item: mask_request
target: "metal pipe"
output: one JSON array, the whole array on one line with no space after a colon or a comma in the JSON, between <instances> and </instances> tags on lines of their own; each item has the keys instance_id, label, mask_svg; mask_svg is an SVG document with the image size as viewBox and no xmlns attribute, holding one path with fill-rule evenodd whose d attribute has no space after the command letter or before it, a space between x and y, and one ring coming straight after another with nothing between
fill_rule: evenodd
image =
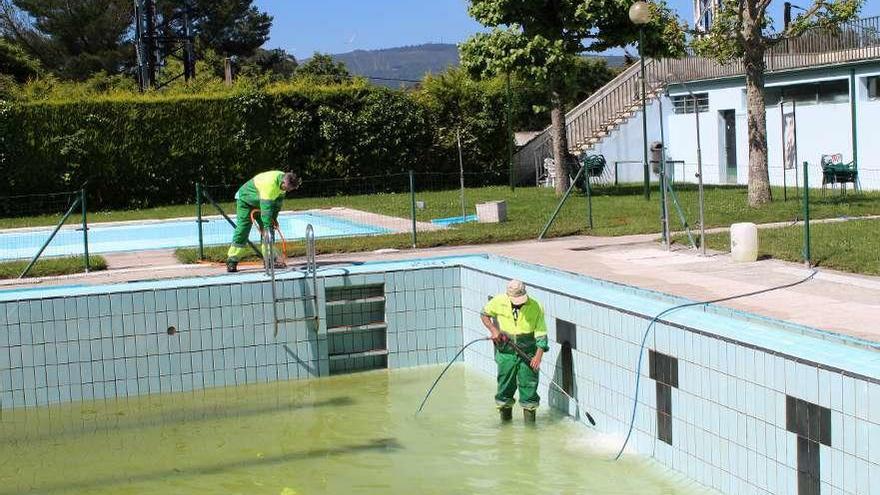
<instances>
[{"instance_id":1,"label":"metal pipe","mask_svg":"<svg viewBox=\"0 0 880 495\"><path fill-rule=\"evenodd\" d=\"M592 198L591 189L590 175L588 172L585 177L586 186L586 190L588 210L588 225L590 230L592 230L594 226L593 223Z\"/></svg>"},{"instance_id":2,"label":"metal pipe","mask_svg":"<svg viewBox=\"0 0 880 495\"><path fill-rule=\"evenodd\" d=\"M315 319L318 319L317 288L316 274L317 270L316 257L316 246L314 230L312 224L308 224L306 228L306 235L305 233L307 248L307 271L311 274L314 303Z\"/></svg>"},{"instance_id":3,"label":"metal pipe","mask_svg":"<svg viewBox=\"0 0 880 495\"><path fill-rule=\"evenodd\" d=\"M18 278L21 279L30 271L51 241L53 240L57 233L81 201L81 197L77 197L77 198L70 207L47 239Z\"/></svg>"},{"instance_id":4,"label":"metal pipe","mask_svg":"<svg viewBox=\"0 0 880 495\"><path fill-rule=\"evenodd\" d=\"M512 97L510 71L508 70L506 77L507 107L507 130L508 152L509 178L511 191L515 191L515 178L513 158L513 142L512 119Z\"/></svg>"},{"instance_id":5,"label":"metal pipe","mask_svg":"<svg viewBox=\"0 0 880 495\"><path fill-rule=\"evenodd\" d=\"M196 190L196 211L198 235L198 255L200 261L205 259L204 253L202 209L202 197L201 184L197 182L195 186Z\"/></svg>"},{"instance_id":6,"label":"metal pipe","mask_svg":"<svg viewBox=\"0 0 880 495\"><path fill-rule=\"evenodd\" d=\"M704 189L702 167L701 140L699 109L697 105L697 97L691 93L695 106L696 137L697 167L698 188L699 206L700 238L701 255L706 256L705 235L704 200Z\"/></svg>"},{"instance_id":7,"label":"metal pipe","mask_svg":"<svg viewBox=\"0 0 880 495\"><path fill-rule=\"evenodd\" d=\"M267 227L268 233L261 236L264 247L267 247L264 262L267 273L270 276L273 314L274 337L277 337L279 332L278 303L275 273L275 265L274 246L275 242L274 235L274 229L271 226Z\"/></svg>"},{"instance_id":8,"label":"metal pipe","mask_svg":"<svg viewBox=\"0 0 880 495\"><path fill-rule=\"evenodd\" d=\"M83 233L84 257L84 267L87 274L90 270L90 259L88 245L88 229L87 214L86 191L84 187L80 192L80 204L82 213L82 217L81 221Z\"/></svg>"},{"instance_id":9,"label":"metal pipe","mask_svg":"<svg viewBox=\"0 0 880 495\"><path fill-rule=\"evenodd\" d=\"M639 33L639 49L640 63L641 97L643 133L644 185L644 196L646 200L650 200L650 175L648 159L647 115L646 112L646 92L645 69L643 45L644 38L643 33L644 29L640 24Z\"/></svg>"},{"instance_id":10,"label":"metal pipe","mask_svg":"<svg viewBox=\"0 0 880 495\"><path fill-rule=\"evenodd\" d=\"M461 211L462 221L464 221L466 216L465 193L465 182L464 173L463 158L461 142L460 129L457 129L457 142L459 159L460 171L460 193Z\"/></svg>"},{"instance_id":11,"label":"metal pipe","mask_svg":"<svg viewBox=\"0 0 880 495\"><path fill-rule=\"evenodd\" d=\"M855 75L855 69L850 69L850 100L851 122L852 154L852 162L856 170L858 170L858 148L857 125L857 108L856 97L857 89ZM858 191L858 185L856 181L854 188Z\"/></svg>"},{"instance_id":12,"label":"metal pipe","mask_svg":"<svg viewBox=\"0 0 880 495\"><path fill-rule=\"evenodd\" d=\"M412 248L415 249L417 245L417 234L416 211L415 188L414 173L411 169L409 172L409 176L411 203L412 236Z\"/></svg>"},{"instance_id":13,"label":"metal pipe","mask_svg":"<svg viewBox=\"0 0 880 495\"><path fill-rule=\"evenodd\" d=\"M808 162L804 162L803 165L804 185L803 204L804 226L804 239L803 254L805 263L809 268L811 265L811 249L810 226L809 195L809 185Z\"/></svg>"},{"instance_id":14,"label":"metal pipe","mask_svg":"<svg viewBox=\"0 0 880 495\"><path fill-rule=\"evenodd\" d=\"M666 157L665 142L665 134L663 120L662 99L658 99L660 118L660 143L661 145L659 165L660 169L660 189L661 211L661 220L662 236L666 249L670 251L671 243L669 236L669 222L667 194L666 192L669 186L667 177L665 155Z\"/></svg>"},{"instance_id":15,"label":"metal pipe","mask_svg":"<svg viewBox=\"0 0 880 495\"><path fill-rule=\"evenodd\" d=\"M586 167L582 165L575 177L572 181L568 189L558 204L552 216L539 235L538 240L543 240L544 237L552 224L555 220L559 213L562 207L569 196L572 190L575 186L578 180L583 173L585 168Z\"/></svg>"}]
</instances>

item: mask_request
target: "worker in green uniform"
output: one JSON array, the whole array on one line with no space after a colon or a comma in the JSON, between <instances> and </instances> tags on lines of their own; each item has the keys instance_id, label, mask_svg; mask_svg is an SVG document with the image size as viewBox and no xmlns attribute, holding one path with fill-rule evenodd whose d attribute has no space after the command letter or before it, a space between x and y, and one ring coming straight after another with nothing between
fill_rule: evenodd
<instances>
[{"instance_id":1,"label":"worker in green uniform","mask_svg":"<svg viewBox=\"0 0 880 495\"><path fill-rule=\"evenodd\" d=\"M247 252L248 240L252 225L251 210L260 210L256 220L263 235L268 235L275 224L286 193L297 189L302 182L294 173L278 171L267 171L259 174L240 187L235 196L237 217L236 227L231 245L227 255L227 272L236 272L238 263L242 256ZM263 256L274 256L275 253L267 253L264 246ZM283 266L279 259L275 266Z\"/></svg>"},{"instance_id":2,"label":"worker in green uniform","mask_svg":"<svg viewBox=\"0 0 880 495\"><path fill-rule=\"evenodd\" d=\"M520 280L511 280L508 284L506 293L493 297L483 309L481 317L483 323L490 332L495 346L495 360L498 366L496 403L503 421L512 420L512 410L515 390L519 389L519 400L524 412L524 419L528 422L534 422L536 413L540 400L537 391L541 361L544 353L549 350L546 324L542 307L538 302L528 296L525 285ZM515 351L512 346L517 346L531 359L527 360Z\"/></svg>"}]
</instances>

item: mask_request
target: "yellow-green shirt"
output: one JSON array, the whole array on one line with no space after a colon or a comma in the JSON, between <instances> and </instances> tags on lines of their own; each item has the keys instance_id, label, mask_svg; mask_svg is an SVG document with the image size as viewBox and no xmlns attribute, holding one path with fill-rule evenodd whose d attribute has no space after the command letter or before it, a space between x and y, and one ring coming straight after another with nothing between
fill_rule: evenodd
<instances>
[{"instance_id":1,"label":"yellow-green shirt","mask_svg":"<svg viewBox=\"0 0 880 495\"><path fill-rule=\"evenodd\" d=\"M235 198L252 208L260 210L263 224L271 226L281 209L285 194L281 188L284 172L276 170L260 173L243 185L236 194Z\"/></svg>"},{"instance_id":2,"label":"yellow-green shirt","mask_svg":"<svg viewBox=\"0 0 880 495\"><path fill-rule=\"evenodd\" d=\"M547 328L543 309L537 301L531 298L515 313L509 297L505 294L501 294L492 298L484 307L482 313L496 319L500 330L505 333L512 335L534 334L537 346L545 350L549 349L547 341Z\"/></svg>"}]
</instances>

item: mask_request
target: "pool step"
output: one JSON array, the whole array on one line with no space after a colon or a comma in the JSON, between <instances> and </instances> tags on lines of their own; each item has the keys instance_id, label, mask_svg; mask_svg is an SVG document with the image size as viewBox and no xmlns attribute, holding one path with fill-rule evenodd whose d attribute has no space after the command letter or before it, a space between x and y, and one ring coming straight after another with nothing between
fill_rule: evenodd
<instances>
[{"instance_id":1,"label":"pool step","mask_svg":"<svg viewBox=\"0 0 880 495\"><path fill-rule=\"evenodd\" d=\"M387 356L389 353L389 351L385 349L379 349L373 350L344 354L333 354L329 356L330 361L335 361L347 359L351 359L371 357L376 357Z\"/></svg>"},{"instance_id":2,"label":"pool step","mask_svg":"<svg viewBox=\"0 0 880 495\"><path fill-rule=\"evenodd\" d=\"M364 304L384 302L386 300L384 296L372 296L360 298L327 301L326 306L329 307L343 306L351 304Z\"/></svg>"},{"instance_id":3,"label":"pool step","mask_svg":"<svg viewBox=\"0 0 880 495\"><path fill-rule=\"evenodd\" d=\"M332 335L353 332L377 330L386 329L388 325L384 322L375 322L361 325L347 325L332 327L328 328L328 334Z\"/></svg>"},{"instance_id":4,"label":"pool step","mask_svg":"<svg viewBox=\"0 0 880 495\"><path fill-rule=\"evenodd\" d=\"M328 342L328 353L331 375L386 368L388 364L387 335L387 326L385 308L386 301L384 284L365 284L329 288L325 295L326 318Z\"/></svg>"}]
</instances>

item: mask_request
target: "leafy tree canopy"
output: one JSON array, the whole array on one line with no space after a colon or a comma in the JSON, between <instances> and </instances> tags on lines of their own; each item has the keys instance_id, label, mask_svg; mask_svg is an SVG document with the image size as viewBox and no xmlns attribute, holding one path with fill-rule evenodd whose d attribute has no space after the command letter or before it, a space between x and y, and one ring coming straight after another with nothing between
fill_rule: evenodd
<instances>
[{"instance_id":1,"label":"leafy tree canopy","mask_svg":"<svg viewBox=\"0 0 880 495\"><path fill-rule=\"evenodd\" d=\"M311 58L297 68L296 73L297 76L311 77L319 78L327 82L341 82L351 79L351 75L344 63L334 61L331 55L316 53Z\"/></svg>"},{"instance_id":2,"label":"leafy tree canopy","mask_svg":"<svg viewBox=\"0 0 880 495\"><path fill-rule=\"evenodd\" d=\"M128 40L133 17L131 1L124 0L3 0L0 10L0 29L6 37L14 41L39 60L46 67L67 78L84 79L91 74L101 71L118 73L131 63L133 53Z\"/></svg>"},{"instance_id":3,"label":"leafy tree canopy","mask_svg":"<svg viewBox=\"0 0 880 495\"><path fill-rule=\"evenodd\" d=\"M638 38L638 28L629 20L628 9L632 1L603 0L587 2L572 0L556 0L549 2L542 0L472 0L469 10L472 17L493 30L477 34L461 46L463 65L475 74L488 75L512 71L533 79L546 82L555 81L563 87L565 74L575 66L578 55L585 52L599 52L610 48L626 46ZM684 52L684 28L664 3L651 3L653 14L651 22L645 26L645 51L654 56L678 55Z\"/></svg>"}]
</instances>

